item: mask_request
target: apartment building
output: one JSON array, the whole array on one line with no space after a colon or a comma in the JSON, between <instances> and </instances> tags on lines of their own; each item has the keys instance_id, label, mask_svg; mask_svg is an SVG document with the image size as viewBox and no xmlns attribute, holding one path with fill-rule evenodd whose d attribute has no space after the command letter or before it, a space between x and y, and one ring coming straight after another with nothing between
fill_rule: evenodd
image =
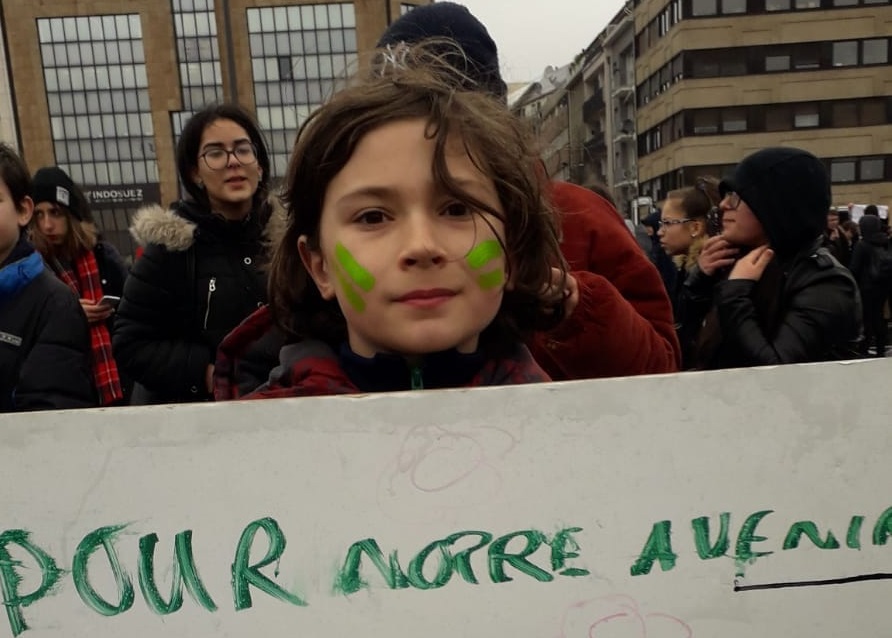
<instances>
[{"instance_id":1,"label":"apartment building","mask_svg":"<svg viewBox=\"0 0 892 638\"><path fill-rule=\"evenodd\" d=\"M337 3L308 0L52 0L2 0L2 34L6 42L8 91L0 90L0 125L4 124L3 95L11 95L14 134L30 168L58 164L83 186L105 236L125 254L133 253L127 228L134 210L148 202L167 203L180 196L174 161L175 144L185 122L195 110L212 101L238 101L255 112L270 147L274 176L283 174L298 125L356 68L360 54L371 50L386 26L399 15L430 1L358 0Z\"/></svg>"},{"instance_id":2,"label":"apartment building","mask_svg":"<svg viewBox=\"0 0 892 638\"><path fill-rule=\"evenodd\" d=\"M748 153L771 144L803 147L824 160L831 175L834 205L892 203L892 7L889 0L641 0L634 9L636 36L637 164L640 194L660 199L670 190L692 182L700 175L722 175Z\"/></svg>"}]
</instances>

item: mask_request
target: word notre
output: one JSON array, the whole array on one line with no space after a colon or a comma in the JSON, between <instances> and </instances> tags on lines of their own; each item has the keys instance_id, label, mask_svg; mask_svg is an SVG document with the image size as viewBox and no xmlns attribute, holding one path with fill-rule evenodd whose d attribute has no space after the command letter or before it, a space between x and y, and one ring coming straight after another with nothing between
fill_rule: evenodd
<instances>
[{"instance_id":1,"label":"word notre","mask_svg":"<svg viewBox=\"0 0 892 638\"><path fill-rule=\"evenodd\" d=\"M658 561L663 572L670 571L675 567L678 556L673 549L671 535L673 522L666 520L654 523L640 555L629 570L633 577L650 573L654 563ZM694 546L700 559L706 560L729 556L731 514L723 511L719 516L717 537L712 539L710 518L705 516L693 519L691 523ZM746 517L739 530L731 557L736 560L737 576L744 576L744 566L761 557L771 555L775 551L755 551L752 544L770 539L756 534L759 524L774 510L761 510ZM817 548L828 550L840 549L841 545L836 534L830 528L823 537L818 527L814 522L806 520L792 523L783 539L782 550L792 550L798 548L804 536ZM872 530L872 543L877 546L886 545L892 533L892 506L879 516ZM864 516L856 515L851 517L846 531L845 544L849 549L861 549Z\"/></svg>"},{"instance_id":2,"label":"word notre","mask_svg":"<svg viewBox=\"0 0 892 638\"><path fill-rule=\"evenodd\" d=\"M590 574L587 570L569 566L567 561L579 557L579 547L574 537L582 528L571 527L560 530L552 536L533 530L516 531L497 538L485 531L461 531L428 544L402 568L397 550L390 551L386 560L377 540L369 538L350 545L342 566L335 576L332 593L348 595L370 586L363 576L363 558L375 568L389 589L413 588L430 591L445 586L455 573L468 584L480 584L471 564L472 553L479 552L486 556L486 575L492 583L505 583L514 579L505 571L507 566L540 582L551 582L557 576L580 577ZM122 564L115 542L126 525L100 527L84 536L75 550L70 570L63 570L49 553L37 545L28 530L16 529L0 532L0 591L13 637L29 629L22 611L49 595L57 594L63 578L70 573L77 594L86 607L103 616L115 616L130 610L136 601L133 580ZM252 607L252 587L278 600L300 607L308 606L307 598L283 588L260 570L279 562L285 550L286 538L277 521L268 517L249 523L239 538L231 568L231 588L235 612ZM138 544L137 583L147 607L160 616L171 614L182 608L184 588L199 606L210 612L217 612L218 605L200 576L194 559L192 530L186 530L175 535L170 591L166 596L159 591L156 578L155 550L159 539L155 532L142 536ZM91 584L90 574L96 562L89 559L101 549L116 583L116 600L110 601L102 597ZM41 575L40 585L32 592L21 592L22 573L32 567L12 558L9 549L13 545L31 557ZM252 563L252 548L259 532L266 536L268 547L262 559Z\"/></svg>"}]
</instances>

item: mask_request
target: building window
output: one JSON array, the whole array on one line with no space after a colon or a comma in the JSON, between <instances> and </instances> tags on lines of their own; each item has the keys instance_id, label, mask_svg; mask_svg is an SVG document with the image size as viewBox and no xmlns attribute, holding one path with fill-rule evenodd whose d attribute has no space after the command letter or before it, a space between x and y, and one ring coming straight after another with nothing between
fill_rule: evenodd
<instances>
[{"instance_id":1,"label":"building window","mask_svg":"<svg viewBox=\"0 0 892 638\"><path fill-rule=\"evenodd\" d=\"M817 43L803 43L795 48L793 54L793 62L794 68L799 70L814 69L820 68L820 45Z\"/></svg>"},{"instance_id":2,"label":"building window","mask_svg":"<svg viewBox=\"0 0 892 638\"><path fill-rule=\"evenodd\" d=\"M790 64L791 60L789 55L769 55L765 57L765 72L771 72L786 71L790 69Z\"/></svg>"},{"instance_id":3,"label":"building window","mask_svg":"<svg viewBox=\"0 0 892 638\"><path fill-rule=\"evenodd\" d=\"M717 0L692 0L692 16L696 17L703 16L710 16L718 14Z\"/></svg>"},{"instance_id":4,"label":"building window","mask_svg":"<svg viewBox=\"0 0 892 638\"><path fill-rule=\"evenodd\" d=\"M883 98L875 98L861 102L861 111L860 126L874 126L888 124L887 117L886 100Z\"/></svg>"},{"instance_id":5,"label":"building window","mask_svg":"<svg viewBox=\"0 0 892 638\"><path fill-rule=\"evenodd\" d=\"M737 14L746 13L747 9L747 0L722 0L722 14Z\"/></svg>"},{"instance_id":6,"label":"building window","mask_svg":"<svg viewBox=\"0 0 892 638\"><path fill-rule=\"evenodd\" d=\"M834 183L839 183L854 182L856 179L856 162L852 159L836 159L831 161L831 181Z\"/></svg>"},{"instance_id":7,"label":"building window","mask_svg":"<svg viewBox=\"0 0 892 638\"><path fill-rule=\"evenodd\" d=\"M790 0L766 0L765 5L766 11L783 11L790 10L791 7Z\"/></svg>"},{"instance_id":8,"label":"building window","mask_svg":"<svg viewBox=\"0 0 892 638\"><path fill-rule=\"evenodd\" d=\"M854 6L858 6L858 0L833 0L833 7Z\"/></svg>"},{"instance_id":9,"label":"building window","mask_svg":"<svg viewBox=\"0 0 892 638\"><path fill-rule=\"evenodd\" d=\"M834 67L849 66L853 66L858 64L858 41L843 41L841 42L834 42L832 48L832 62Z\"/></svg>"},{"instance_id":10,"label":"building window","mask_svg":"<svg viewBox=\"0 0 892 638\"><path fill-rule=\"evenodd\" d=\"M864 40L862 43L862 63L866 65L871 64L884 64L888 63L889 57L889 47L887 38Z\"/></svg>"},{"instance_id":11,"label":"building window","mask_svg":"<svg viewBox=\"0 0 892 638\"><path fill-rule=\"evenodd\" d=\"M851 127L858 126L859 122L858 111L858 107L857 103L851 102L841 102L833 104L832 109L832 125L835 127Z\"/></svg>"},{"instance_id":12,"label":"building window","mask_svg":"<svg viewBox=\"0 0 892 638\"><path fill-rule=\"evenodd\" d=\"M795 110L793 122L795 128L809 128L818 127L820 124L820 119L817 105L804 105L796 108Z\"/></svg>"},{"instance_id":13,"label":"building window","mask_svg":"<svg viewBox=\"0 0 892 638\"><path fill-rule=\"evenodd\" d=\"M765 117L765 129L767 132L780 131L787 131L791 129L791 125L792 115L790 107L785 105L773 105L768 107Z\"/></svg>"},{"instance_id":14,"label":"building window","mask_svg":"<svg viewBox=\"0 0 892 638\"><path fill-rule=\"evenodd\" d=\"M719 132L719 126L718 111L714 110L700 110L694 112L693 119L693 131L694 135L711 135Z\"/></svg>"},{"instance_id":15,"label":"building window","mask_svg":"<svg viewBox=\"0 0 892 638\"><path fill-rule=\"evenodd\" d=\"M408 3L400 3L400 11L401 15L405 15L417 7L417 5Z\"/></svg>"},{"instance_id":16,"label":"building window","mask_svg":"<svg viewBox=\"0 0 892 638\"><path fill-rule=\"evenodd\" d=\"M795 5L794 5L796 9L815 9L820 8L820 0L795 0Z\"/></svg>"},{"instance_id":17,"label":"building window","mask_svg":"<svg viewBox=\"0 0 892 638\"><path fill-rule=\"evenodd\" d=\"M882 181L885 177L884 165L885 163L883 158L865 158L860 160L860 181Z\"/></svg>"},{"instance_id":18,"label":"building window","mask_svg":"<svg viewBox=\"0 0 892 638\"><path fill-rule=\"evenodd\" d=\"M269 144L272 172L275 177L284 175L298 128L314 109L320 105L341 86L352 73L357 63L357 43L356 22L353 2L254 8L247 9L250 52L252 59L254 93L258 123L265 133Z\"/></svg>"},{"instance_id":19,"label":"building window","mask_svg":"<svg viewBox=\"0 0 892 638\"><path fill-rule=\"evenodd\" d=\"M725 109L722 114L722 131L726 133L739 132L743 132L747 130L747 119L746 110L742 108L735 108L733 109Z\"/></svg>"}]
</instances>

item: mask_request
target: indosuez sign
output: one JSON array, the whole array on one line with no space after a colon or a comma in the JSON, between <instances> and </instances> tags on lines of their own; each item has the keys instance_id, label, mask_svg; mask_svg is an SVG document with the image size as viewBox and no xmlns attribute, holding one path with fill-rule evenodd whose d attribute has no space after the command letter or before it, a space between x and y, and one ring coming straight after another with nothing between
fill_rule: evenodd
<instances>
[{"instance_id":1,"label":"indosuez sign","mask_svg":"<svg viewBox=\"0 0 892 638\"><path fill-rule=\"evenodd\" d=\"M83 191L89 203L94 206L99 206L113 204L132 204L155 203L160 202L160 184L144 183L140 184L98 185L84 186Z\"/></svg>"}]
</instances>

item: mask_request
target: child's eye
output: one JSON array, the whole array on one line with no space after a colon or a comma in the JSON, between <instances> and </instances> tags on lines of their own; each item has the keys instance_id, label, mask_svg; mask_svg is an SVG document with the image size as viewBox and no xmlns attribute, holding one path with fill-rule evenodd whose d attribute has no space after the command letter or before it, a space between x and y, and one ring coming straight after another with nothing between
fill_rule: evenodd
<instances>
[{"instance_id":1,"label":"child's eye","mask_svg":"<svg viewBox=\"0 0 892 638\"><path fill-rule=\"evenodd\" d=\"M387 220L384 211L373 209L363 211L363 212L356 216L354 221L361 224L370 225L380 224Z\"/></svg>"},{"instance_id":2,"label":"child's eye","mask_svg":"<svg viewBox=\"0 0 892 638\"><path fill-rule=\"evenodd\" d=\"M449 217L464 217L470 215L472 211L469 206L461 202L452 202L442 209L441 215L442 214Z\"/></svg>"}]
</instances>

